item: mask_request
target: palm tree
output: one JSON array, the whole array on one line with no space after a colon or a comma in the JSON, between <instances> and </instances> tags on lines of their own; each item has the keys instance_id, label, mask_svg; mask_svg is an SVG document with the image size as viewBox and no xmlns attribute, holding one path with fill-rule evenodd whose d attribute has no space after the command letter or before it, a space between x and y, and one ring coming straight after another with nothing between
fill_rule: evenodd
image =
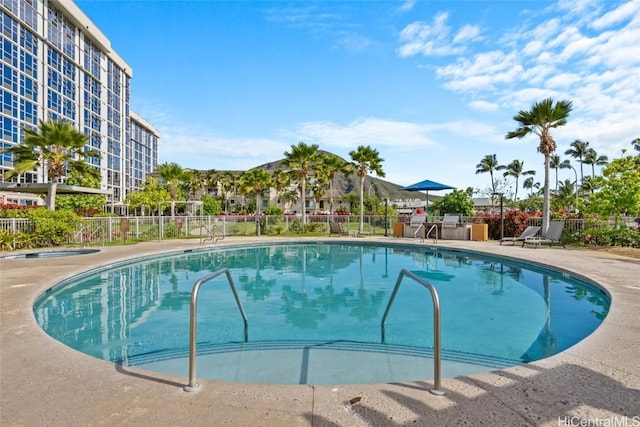
<instances>
[{"instance_id":1,"label":"palm tree","mask_svg":"<svg viewBox=\"0 0 640 427\"><path fill-rule=\"evenodd\" d=\"M590 147L587 151L583 162L586 164L591 165L592 171L592 178L595 178L595 166L605 166L608 162L608 158L606 155L598 156L596 150ZM584 181L583 184L584 186Z\"/></svg>"},{"instance_id":2,"label":"palm tree","mask_svg":"<svg viewBox=\"0 0 640 427\"><path fill-rule=\"evenodd\" d=\"M220 181L220 175L215 169L211 169L206 172L205 179L206 193L209 194L213 188L215 192L216 195L218 189L218 185Z\"/></svg>"},{"instance_id":3,"label":"palm tree","mask_svg":"<svg viewBox=\"0 0 640 427\"><path fill-rule=\"evenodd\" d=\"M599 182L597 181L599 180L594 177L587 176L584 181L582 185L580 187L580 192L584 194L585 193L589 193L593 194L599 187Z\"/></svg>"},{"instance_id":4,"label":"palm tree","mask_svg":"<svg viewBox=\"0 0 640 427\"><path fill-rule=\"evenodd\" d=\"M635 150L640 151L640 138L635 138L635 139L631 141L631 144Z\"/></svg>"},{"instance_id":5,"label":"palm tree","mask_svg":"<svg viewBox=\"0 0 640 427\"><path fill-rule=\"evenodd\" d=\"M505 167L506 171L502 176L506 177L510 176L515 178L515 193L514 198L516 202L518 199L517 195L518 193L519 176L535 175L536 172L533 170L523 171L523 161L515 159L509 164Z\"/></svg>"},{"instance_id":6,"label":"palm tree","mask_svg":"<svg viewBox=\"0 0 640 427\"><path fill-rule=\"evenodd\" d=\"M191 171L185 171L184 181L183 183L186 188L187 192L192 199L195 199L198 193L206 185L199 171L195 170Z\"/></svg>"},{"instance_id":7,"label":"palm tree","mask_svg":"<svg viewBox=\"0 0 640 427\"><path fill-rule=\"evenodd\" d=\"M483 159L476 166L476 174L485 173L489 172L491 180L492 196L493 201L493 195L496 191L496 183L494 179L494 171L504 168L498 164L496 153L491 155L485 155Z\"/></svg>"},{"instance_id":8,"label":"palm tree","mask_svg":"<svg viewBox=\"0 0 640 427\"><path fill-rule=\"evenodd\" d=\"M580 164L581 178L581 183L585 182L584 181L583 166L583 160L587 154L589 147L589 142L584 142L580 140L576 139L570 145L571 148L567 149L564 154L569 155L578 160Z\"/></svg>"},{"instance_id":9,"label":"palm tree","mask_svg":"<svg viewBox=\"0 0 640 427\"><path fill-rule=\"evenodd\" d=\"M565 100L559 101L555 103L550 97L539 102L535 103L530 111L525 111L521 110L513 119L520 124L520 127L506 135L506 139L517 138L521 138L533 133L539 137L540 141L538 151L544 155L545 163L544 193L543 208L542 229L543 235L546 235L550 218L550 201L549 186L550 156L556 150L557 146L555 141L550 134L550 129L565 125L568 117L572 109L572 102Z\"/></svg>"},{"instance_id":10,"label":"palm tree","mask_svg":"<svg viewBox=\"0 0 640 427\"><path fill-rule=\"evenodd\" d=\"M556 209L568 211L570 206L577 203L576 192L576 187L577 183L574 184L571 180L567 179L560 183L558 190L554 191L554 197L553 201ZM577 205L576 207L573 209L577 209Z\"/></svg>"},{"instance_id":11,"label":"palm tree","mask_svg":"<svg viewBox=\"0 0 640 427\"><path fill-rule=\"evenodd\" d=\"M276 169L272 174L272 185L276 192L276 198L279 204L281 201L281 196L283 193L289 186L291 182L291 176L285 171L281 169Z\"/></svg>"},{"instance_id":12,"label":"palm tree","mask_svg":"<svg viewBox=\"0 0 640 427\"><path fill-rule=\"evenodd\" d=\"M360 178L360 215L359 232L363 233L364 213L364 181L369 172L376 173L377 176L384 177L385 175L381 165L384 159L380 158L377 150L368 146L360 146L355 150L349 153L354 163L354 168L357 174Z\"/></svg>"},{"instance_id":13,"label":"palm tree","mask_svg":"<svg viewBox=\"0 0 640 427\"><path fill-rule=\"evenodd\" d=\"M289 191L285 191L281 194L280 199L284 205L285 208L291 204L296 203L299 199L299 195L298 191L294 190L287 190Z\"/></svg>"},{"instance_id":14,"label":"palm tree","mask_svg":"<svg viewBox=\"0 0 640 427\"><path fill-rule=\"evenodd\" d=\"M534 195L533 189L539 190L540 186L540 183L535 181L533 177L529 177L525 179L523 183L523 187L524 189L528 189L530 192L530 197Z\"/></svg>"},{"instance_id":15,"label":"palm tree","mask_svg":"<svg viewBox=\"0 0 640 427\"><path fill-rule=\"evenodd\" d=\"M228 202L227 204L228 199L227 194L233 190L235 198L236 182L237 178L235 174L230 171L226 171L219 177L219 181L222 193L222 199L223 201L225 214L228 213Z\"/></svg>"},{"instance_id":16,"label":"palm tree","mask_svg":"<svg viewBox=\"0 0 640 427\"><path fill-rule=\"evenodd\" d=\"M240 183L241 191L246 194L254 195L256 203L256 234L260 236L261 195L264 191L269 189L271 185L271 174L264 169L256 168L243 172L240 178Z\"/></svg>"},{"instance_id":17,"label":"palm tree","mask_svg":"<svg viewBox=\"0 0 640 427\"><path fill-rule=\"evenodd\" d=\"M292 176L299 181L299 185L301 197L302 211L302 223L306 225L306 183L313 173L320 156L319 147L317 144L308 145L303 142L299 142L298 145L292 145L290 151L284 153L284 159L283 164L290 169Z\"/></svg>"},{"instance_id":18,"label":"palm tree","mask_svg":"<svg viewBox=\"0 0 640 427\"><path fill-rule=\"evenodd\" d=\"M562 160L559 155L551 155L550 158L550 168L555 169L555 189L558 190L558 169L567 169L572 168L571 163L568 159Z\"/></svg>"},{"instance_id":19,"label":"palm tree","mask_svg":"<svg viewBox=\"0 0 640 427\"><path fill-rule=\"evenodd\" d=\"M188 174L176 163L167 163L165 162L157 167L157 172L167 185L171 201L171 217L175 216L175 202L179 195L179 190L180 184L188 178Z\"/></svg>"},{"instance_id":20,"label":"palm tree","mask_svg":"<svg viewBox=\"0 0 640 427\"><path fill-rule=\"evenodd\" d=\"M73 127L70 122L62 121L40 121L38 129L22 128L25 134L23 143L12 146L3 151L13 154L14 169L4 172L4 179L7 180L38 168L43 168L47 175L48 183L46 205L49 210L55 210L55 202L58 181L72 171L80 176L89 175L99 179L100 175L99 170L91 166L86 160L92 158L100 158L100 154L93 150L86 150L86 145L88 137Z\"/></svg>"},{"instance_id":21,"label":"palm tree","mask_svg":"<svg viewBox=\"0 0 640 427\"><path fill-rule=\"evenodd\" d=\"M321 157L321 161L319 167L319 173L325 176L328 181L329 187L330 206L329 209L329 220L333 220L334 206L334 179L337 173L348 174L352 172L352 165L338 156L331 154L326 154Z\"/></svg>"}]
</instances>

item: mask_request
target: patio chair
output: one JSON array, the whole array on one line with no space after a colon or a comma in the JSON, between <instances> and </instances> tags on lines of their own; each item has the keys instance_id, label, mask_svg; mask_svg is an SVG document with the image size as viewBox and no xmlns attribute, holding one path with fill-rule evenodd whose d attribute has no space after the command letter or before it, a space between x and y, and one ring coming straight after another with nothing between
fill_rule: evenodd
<instances>
[{"instance_id":1,"label":"patio chair","mask_svg":"<svg viewBox=\"0 0 640 427\"><path fill-rule=\"evenodd\" d=\"M565 249L566 247L562 240L562 234L564 227L565 222L562 220L554 220L550 221L547 233L544 237L532 237L526 238L523 242L523 247L528 244L534 246L536 248L542 244L549 244L550 248L554 244L561 244Z\"/></svg>"},{"instance_id":2,"label":"patio chair","mask_svg":"<svg viewBox=\"0 0 640 427\"><path fill-rule=\"evenodd\" d=\"M524 242L528 237L533 237L537 234L541 227L537 226L529 226L518 236L506 237L500 238L500 246L504 241L511 242L514 246L516 242L520 242L520 241Z\"/></svg>"},{"instance_id":3,"label":"patio chair","mask_svg":"<svg viewBox=\"0 0 640 427\"><path fill-rule=\"evenodd\" d=\"M340 223L339 223L335 221L330 221L329 224L330 230L330 234L346 235L346 233L343 229Z\"/></svg>"}]
</instances>

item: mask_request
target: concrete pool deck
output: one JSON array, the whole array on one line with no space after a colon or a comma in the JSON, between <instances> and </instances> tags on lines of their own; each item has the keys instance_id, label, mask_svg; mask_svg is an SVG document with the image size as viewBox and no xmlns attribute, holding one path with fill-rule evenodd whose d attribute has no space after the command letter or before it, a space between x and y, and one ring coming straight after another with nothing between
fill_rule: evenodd
<instances>
[{"instance_id":1,"label":"concrete pool deck","mask_svg":"<svg viewBox=\"0 0 640 427\"><path fill-rule=\"evenodd\" d=\"M464 377L442 379L442 385L448 393L441 398L426 391L432 380L389 384L355 385L267 385L198 380L202 386L194 393L185 393L182 388L189 379L115 365L75 351L46 335L35 322L32 304L43 291L60 280L87 269L147 254L200 247L198 240L172 240L103 248L99 253L57 258L0 259L0 426L126 426L130 425L157 426L199 425L208 426L448 426L458 425L569 426L640 426L640 260L600 252L569 248L523 248L494 242L440 241L434 246L470 250L557 266L597 282L612 295L612 304L607 318L593 334L574 346L550 358L503 370ZM398 242L421 245L418 240L385 237L366 237L367 242ZM244 237L217 242L215 246L275 240ZM364 240L331 236L328 241ZM349 400L359 396L361 401L351 406Z\"/></svg>"}]
</instances>

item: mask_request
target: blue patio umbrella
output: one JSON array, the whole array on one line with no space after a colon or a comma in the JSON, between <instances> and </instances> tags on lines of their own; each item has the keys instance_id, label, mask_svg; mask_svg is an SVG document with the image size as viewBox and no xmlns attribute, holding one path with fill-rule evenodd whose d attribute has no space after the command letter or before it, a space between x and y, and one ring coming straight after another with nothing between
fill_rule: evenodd
<instances>
[{"instance_id":1,"label":"blue patio umbrella","mask_svg":"<svg viewBox=\"0 0 640 427\"><path fill-rule=\"evenodd\" d=\"M428 197L428 193L431 189L431 191L436 191L450 189L456 189L454 187L436 182L429 180L426 180L419 182L403 188L400 190L411 191L426 191L426 206L425 208L428 213L428 206L429 202Z\"/></svg>"}]
</instances>

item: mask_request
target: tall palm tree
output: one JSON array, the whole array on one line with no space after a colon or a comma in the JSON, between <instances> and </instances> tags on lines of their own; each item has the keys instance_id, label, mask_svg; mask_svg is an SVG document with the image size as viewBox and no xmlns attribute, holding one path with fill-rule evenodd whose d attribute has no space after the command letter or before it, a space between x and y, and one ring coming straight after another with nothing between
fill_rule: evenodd
<instances>
[{"instance_id":1,"label":"tall palm tree","mask_svg":"<svg viewBox=\"0 0 640 427\"><path fill-rule=\"evenodd\" d=\"M586 153L583 163L591 165L592 171L592 178L595 178L595 166L605 166L608 162L608 157L605 155L598 156L596 150L592 148L589 148ZM584 186L584 181L583 184Z\"/></svg>"},{"instance_id":2,"label":"tall palm tree","mask_svg":"<svg viewBox=\"0 0 640 427\"><path fill-rule=\"evenodd\" d=\"M550 168L555 169L555 189L558 190L558 169L567 169L572 168L570 160L566 159L562 160L558 154L550 156Z\"/></svg>"},{"instance_id":3,"label":"tall palm tree","mask_svg":"<svg viewBox=\"0 0 640 427\"><path fill-rule=\"evenodd\" d=\"M261 199L262 193L270 188L271 184L271 174L264 169L256 168L243 172L240 178L240 186L243 193L255 196L256 208L256 234L260 237L260 220L259 222L261 211Z\"/></svg>"},{"instance_id":4,"label":"tall palm tree","mask_svg":"<svg viewBox=\"0 0 640 427\"><path fill-rule=\"evenodd\" d=\"M157 167L157 172L167 185L171 201L171 217L175 216L175 202L179 196L181 183L188 179L188 175L181 166L174 162L170 163L165 162Z\"/></svg>"},{"instance_id":5,"label":"tall palm tree","mask_svg":"<svg viewBox=\"0 0 640 427\"><path fill-rule=\"evenodd\" d=\"M576 139L570 145L571 148L567 149L564 154L569 155L578 160L580 164L581 179L581 183L585 182L584 181L583 164L583 160L587 154L589 147L589 142L584 142L580 140Z\"/></svg>"},{"instance_id":6,"label":"tall palm tree","mask_svg":"<svg viewBox=\"0 0 640 427\"><path fill-rule=\"evenodd\" d=\"M85 149L88 137L73 127L70 122L62 121L40 121L38 129L22 128L25 134L23 143L12 146L3 151L13 154L14 168L3 173L6 180L38 168L43 168L47 175L48 183L46 205L49 210L55 210L55 202L58 181L72 171L79 175L89 175L99 179L100 171L85 161L91 158L101 158L97 151Z\"/></svg>"},{"instance_id":7,"label":"tall palm tree","mask_svg":"<svg viewBox=\"0 0 640 427\"><path fill-rule=\"evenodd\" d=\"M325 176L329 185L329 195L330 199L329 216L330 222L333 218L334 208L334 177L339 173L347 175L352 172L352 165L338 156L331 154L325 154L321 157L321 161L319 167L319 173Z\"/></svg>"},{"instance_id":8,"label":"tall palm tree","mask_svg":"<svg viewBox=\"0 0 640 427\"><path fill-rule=\"evenodd\" d=\"M355 150L349 153L353 161L353 166L357 174L360 178L360 215L359 232L363 232L364 214L364 181L369 172L376 173L377 176L384 177L385 175L381 165L384 159L380 158L378 151L368 146L360 146Z\"/></svg>"},{"instance_id":9,"label":"tall palm tree","mask_svg":"<svg viewBox=\"0 0 640 427\"><path fill-rule=\"evenodd\" d=\"M550 130L566 124L568 116L572 110L572 102L565 100L554 102L550 97L539 102L535 103L529 111L520 110L513 119L521 125L514 131L508 132L505 139L518 138L522 138L532 133L538 136L540 140L538 151L544 155L545 163L544 193L543 208L542 235L546 235L550 218L550 201L549 186L550 156L556 150L557 146L555 141L550 134Z\"/></svg>"},{"instance_id":10,"label":"tall palm tree","mask_svg":"<svg viewBox=\"0 0 640 427\"><path fill-rule=\"evenodd\" d=\"M306 225L306 185L308 180L312 175L318 162L320 157L319 146L316 144L308 145L302 141L295 145L291 145L291 150L284 153L284 159L283 164L290 169L292 176L299 181L300 194L300 198L302 206L302 223Z\"/></svg>"},{"instance_id":11,"label":"tall palm tree","mask_svg":"<svg viewBox=\"0 0 640 427\"><path fill-rule=\"evenodd\" d=\"M483 159L476 166L476 174L485 173L490 173L492 193L496 193L496 183L494 179L494 171L499 170L503 167L498 163L496 153L491 155L485 155ZM493 200L493 194L492 197Z\"/></svg>"},{"instance_id":12,"label":"tall palm tree","mask_svg":"<svg viewBox=\"0 0 640 427\"><path fill-rule=\"evenodd\" d=\"M524 171L523 161L515 159L509 164L505 167L506 171L502 176L506 177L510 176L515 178L515 193L514 198L517 202L518 199L517 194L518 194L519 178L521 176L535 175L536 172L533 170Z\"/></svg>"}]
</instances>

